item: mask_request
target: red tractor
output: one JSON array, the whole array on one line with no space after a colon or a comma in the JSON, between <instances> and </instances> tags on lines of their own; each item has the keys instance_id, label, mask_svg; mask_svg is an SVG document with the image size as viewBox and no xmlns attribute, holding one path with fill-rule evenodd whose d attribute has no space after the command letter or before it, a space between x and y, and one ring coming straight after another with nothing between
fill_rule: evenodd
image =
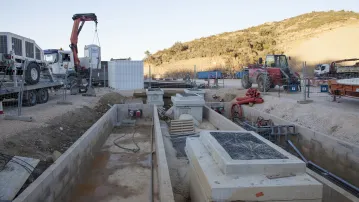
<instances>
[{"instance_id":1,"label":"red tractor","mask_svg":"<svg viewBox=\"0 0 359 202\"><path fill-rule=\"evenodd\" d=\"M284 55L267 55L264 66L263 63L262 58L259 58L258 64L250 65L244 69L242 80L242 84L243 88L247 89L252 87L252 84L258 84L259 91L264 92L268 92L271 88L275 88L275 86L283 86L284 90L288 90L290 86L291 88L295 88L295 90L300 90L300 78L298 73L292 71L288 65L287 57Z\"/></svg>"}]
</instances>

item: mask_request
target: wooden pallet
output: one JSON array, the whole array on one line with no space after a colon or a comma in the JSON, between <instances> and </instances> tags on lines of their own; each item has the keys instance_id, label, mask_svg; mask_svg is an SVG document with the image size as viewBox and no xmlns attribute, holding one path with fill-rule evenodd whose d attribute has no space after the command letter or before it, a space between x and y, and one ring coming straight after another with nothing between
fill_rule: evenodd
<instances>
[{"instance_id":1,"label":"wooden pallet","mask_svg":"<svg viewBox=\"0 0 359 202\"><path fill-rule=\"evenodd\" d=\"M173 135L184 135L189 133L193 133L195 131L194 128L194 124L192 119L190 120L171 120L170 127L170 134Z\"/></svg>"}]
</instances>

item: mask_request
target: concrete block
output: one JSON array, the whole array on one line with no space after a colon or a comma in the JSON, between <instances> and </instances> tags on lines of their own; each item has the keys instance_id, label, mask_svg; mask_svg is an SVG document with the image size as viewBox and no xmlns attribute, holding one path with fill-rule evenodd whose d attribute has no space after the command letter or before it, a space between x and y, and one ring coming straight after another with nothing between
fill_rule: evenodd
<instances>
[{"instance_id":1,"label":"concrete block","mask_svg":"<svg viewBox=\"0 0 359 202\"><path fill-rule=\"evenodd\" d=\"M305 163L286 151L252 131L244 132L250 134L256 138L280 153L288 159L273 159L245 160L233 160L230 156L226 151L210 133L213 132L219 132L217 131L201 131L199 140L201 145L202 144L205 146L212 157L224 174L229 175L235 174L238 175L264 174L267 175L286 175L292 173L305 173L305 169L306 167ZM222 131L225 132L230 132L234 133L239 131Z\"/></svg>"},{"instance_id":2,"label":"concrete block","mask_svg":"<svg viewBox=\"0 0 359 202\"><path fill-rule=\"evenodd\" d=\"M171 99L173 103L174 109L173 108L174 114L174 119L178 119L180 115L185 114L189 114L193 116L197 121L202 122L203 114L203 107L205 104L203 97L197 95L191 96L183 96L189 94L177 94L176 96L172 96Z\"/></svg>"},{"instance_id":3,"label":"concrete block","mask_svg":"<svg viewBox=\"0 0 359 202\"><path fill-rule=\"evenodd\" d=\"M153 104L159 106L163 106L164 104L163 98L164 92L162 89L146 89L147 100L147 104Z\"/></svg>"},{"instance_id":4,"label":"concrete block","mask_svg":"<svg viewBox=\"0 0 359 202\"><path fill-rule=\"evenodd\" d=\"M205 146L201 144L200 138L187 138L185 150L190 162L191 167L198 177L199 183L192 182L195 178L191 176L190 181L191 187L195 187L198 189L190 189L191 196L195 196L197 201L273 201L321 201L322 195L322 185L311 177L304 173L299 173L294 176L274 179L269 179L264 174L256 175L249 174L245 175L238 175L234 174L228 175L223 174L211 155ZM197 187L200 183L201 188Z\"/></svg>"}]
</instances>

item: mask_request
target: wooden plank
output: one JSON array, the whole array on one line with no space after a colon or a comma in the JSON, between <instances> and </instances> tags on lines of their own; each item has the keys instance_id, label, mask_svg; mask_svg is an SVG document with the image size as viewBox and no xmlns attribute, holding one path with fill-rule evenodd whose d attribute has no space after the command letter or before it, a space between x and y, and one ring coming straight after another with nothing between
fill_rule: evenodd
<instances>
[{"instance_id":1,"label":"wooden plank","mask_svg":"<svg viewBox=\"0 0 359 202\"><path fill-rule=\"evenodd\" d=\"M31 173L40 161L39 159L28 158L26 157L15 156L6 164L5 168L1 171L0 172L0 201L3 200L13 200L16 195L19 191L30 175L30 171ZM25 166L26 166L27 170L22 166L16 163L17 162Z\"/></svg>"}]
</instances>

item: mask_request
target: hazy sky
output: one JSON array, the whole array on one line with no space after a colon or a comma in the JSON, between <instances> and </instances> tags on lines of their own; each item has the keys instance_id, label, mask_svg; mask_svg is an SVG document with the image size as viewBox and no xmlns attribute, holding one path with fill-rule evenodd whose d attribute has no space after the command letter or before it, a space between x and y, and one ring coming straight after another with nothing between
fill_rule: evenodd
<instances>
[{"instance_id":1,"label":"hazy sky","mask_svg":"<svg viewBox=\"0 0 359 202\"><path fill-rule=\"evenodd\" d=\"M12 32L35 40L42 49L61 48L68 49L69 41L73 22L72 15L76 13L95 13L98 17L98 29L102 51L102 59L107 60L111 58L128 57L135 59L143 59L145 49L152 53L171 46L177 41L188 41L193 39L229 31L233 31L264 23L270 21L276 21L312 11L347 10L359 11L359 0L244 0L179 0L175 1L167 0L88 0L62 0L58 1L40 0L1 0L0 25L0 31ZM84 28L79 37L79 55L83 56L83 46L93 42L94 22L86 22Z\"/></svg>"}]
</instances>

